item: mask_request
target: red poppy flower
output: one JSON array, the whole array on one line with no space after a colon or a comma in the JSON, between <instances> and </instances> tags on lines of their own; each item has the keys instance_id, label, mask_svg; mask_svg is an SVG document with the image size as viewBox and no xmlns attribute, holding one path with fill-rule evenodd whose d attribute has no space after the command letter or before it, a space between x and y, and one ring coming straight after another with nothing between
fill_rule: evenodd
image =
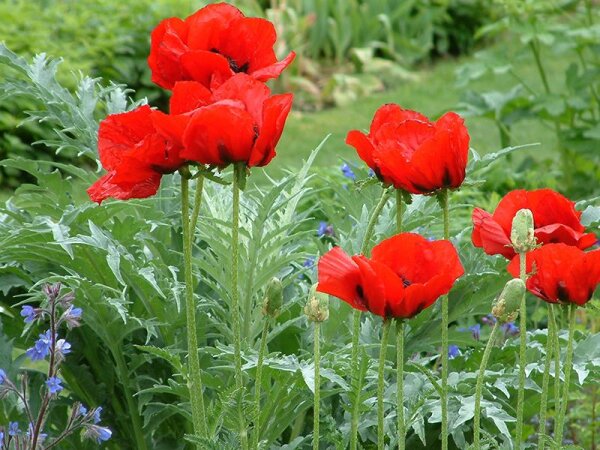
<instances>
[{"instance_id":1,"label":"red poppy flower","mask_svg":"<svg viewBox=\"0 0 600 450\"><path fill-rule=\"evenodd\" d=\"M173 18L163 20L153 31L151 37L151 49L148 62L152 72L152 81L164 88L171 89L177 81L188 80L195 80L209 87L213 84L218 85L236 73L246 73L261 81L277 77L294 59L296 53L292 52L284 59L278 62L273 49L277 36L273 24L265 19L245 17L235 6L224 3L207 5L184 20Z\"/></svg>"},{"instance_id":2,"label":"red poppy flower","mask_svg":"<svg viewBox=\"0 0 600 450\"><path fill-rule=\"evenodd\" d=\"M417 112L403 109L396 104L387 104L379 108L374 117L368 135L357 130L349 131L345 142L356 149L360 158L374 171L381 180L397 188L416 194L427 194L443 188L458 188L464 180L469 148L469 136L463 120L460 116L452 112L448 112L435 122L431 122L424 116Z\"/></svg>"},{"instance_id":3,"label":"red poppy flower","mask_svg":"<svg viewBox=\"0 0 600 450\"><path fill-rule=\"evenodd\" d=\"M410 318L431 305L441 296L449 292L454 283L464 272L456 251L449 241L429 241L421 236L413 233L402 233L383 241L374 248L370 259L362 255L349 256L337 246L320 258L318 265L318 283L317 290L338 297L354 308L363 311L368 311L383 317Z\"/></svg>"},{"instance_id":4,"label":"red poppy flower","mask_svg":"<svg viewBox=\"0 0 600 450\"><path fill-rule=\"evenodd\" d=\"M282 133L285 122L291 108L293 98L292 94L270 95L270 90L265 84L245 74L236 74L212 92L198 82L180 82L175 85L170 104L171 115L157 113L154 117L154 124L162 133L182 146L181 157L199 163L223 167L231 163L245 162L248 167L267 165L275 155L275 147Z\"/></svg>"},{"instance_id":5,"label":"red poppy flower","mask_svg":"<svg viewBox=\"0 0 600 450\"><path fill-rule=\"evenodd\" d=\"M588 252L566 244L549 244L530 252L526 256L526 271L531 274L526 283L527 289L535 295L550 303L574 303L578 305L583 305L592 298L594 292L600 281L600 249ZM508 264L508 270L514 277L518 277L520 269L519 254Z\"/></svg>"},{"instance_id":6,"label":"red poppy flower","mask_svg":"<svg viewBox=\"0 0 600 450\"><path fill-rule=\"evenodd\" d=\"M510 237L513 218L519 209L530 209L533 215L535 236L539 244L562 243L584 249L588 248L596 242L596 236L592 233L585 233L584 227L580 221L581 212L575 210L574 203L558 193L550 189L540 189L531 191L521 190L515 190L510 192L500 201L493 214L478 208L474 209L472 219L474 226L472 236L472 242L477 247L482 247L487 254L500 254L509 259L515 257L515 252L511 246Z\"/></svg>"},{"instance_id":7,"label":"red poppy flower","mask_svg":"<svg viewBox=\"0 0 600 450\"><path fill-rule=\"evenodd\" d=\"M100 203L108 197L120 199L143 198L154 195L158 189L162 175L176 170L184 163L179 154L179 148L159 134L153 126L151 118L156 112L146 105L129 112L110 115L100 123L98 138L98 147L100 159L103 166L109 173L102 177L87 190L90 197L93 201Z\"/></svg>"}]
</instances>

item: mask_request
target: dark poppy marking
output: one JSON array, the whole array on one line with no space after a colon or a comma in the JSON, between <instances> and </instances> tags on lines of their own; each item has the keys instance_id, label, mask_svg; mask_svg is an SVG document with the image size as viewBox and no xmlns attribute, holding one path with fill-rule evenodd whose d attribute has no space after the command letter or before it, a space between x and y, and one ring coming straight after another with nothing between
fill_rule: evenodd
<instances>
[{"instance_id":1,"label":"dark poppy marking","mask_svg":"<svg viewBox=\"0 0 600 450\"><path fill-rule=\"evenodd\" d=\"M452 182L452 178L447 166L444 169L444 174L442 184L446 187L451 187Z\"/></svg>"},{"instance_id":2,"label":"dark poppy marking","mask_svg":"<svg viewBox=\"0 0 600 450\"><path fill-rule=\"evenodd\" d=\"M362 286L361 285L357 285L355 289L357 296L358 296L357 303L363 307L367 309L368 309L368 304L364 296L364 291Z\"/></svg>"},{"instance_id":3,"label":"dark poppy marking","mask_svg":"<svg viewBox=\"0 0 600 450\"><path fill-rule=\"evenodd\" d=\"M568 292L564 281L560 280L557 284L557 296L559 301L564 302L568 302L570 301Z\"/></svg>"}]
</instances>

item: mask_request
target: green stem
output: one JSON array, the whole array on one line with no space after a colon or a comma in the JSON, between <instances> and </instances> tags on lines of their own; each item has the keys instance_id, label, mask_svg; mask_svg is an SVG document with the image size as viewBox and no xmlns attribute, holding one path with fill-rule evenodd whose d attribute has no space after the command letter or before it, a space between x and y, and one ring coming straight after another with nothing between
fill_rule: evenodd
<instances>
[{"instance_id":1,"label":"green stem","mask_svg":"<svg viewBox=\"0 0 600 450\"><path fill-rule=\"evenodd\" d=\"M387 345L391 320L384 319L382 336L379 360L378 377L377 402L378 408L377 410L378 414L378 450L384 450L385 435L384 428L384 390L385 386L384 379L384 372L387 349Z\"/></svg>"},{"instance_id":2,"label":"green stem","mask_svg":"<svg viewBox=\"0 0 600 450\"><path fill-rule=\"evenodd\" d=\"M396 193L396 233L398 234L402 232L403 205L403 191L397 188Z\"/></svg>"},{"instance_id":3,"label":"green stem","mask_svg":"<svg viewBox=\"0 0 600 450\"><path fill-rule=\"evenodd\" d=\"M448 334L449 321L448 312L448 295L446 294L441 298L442 321L441 325L442 341L441 357L442 361L442 378L441 382L442 392L441 404L442 422L441 438L442 442L441 449L448 450L448 347L449 349ZM449 190L445 189L441 194L441 200L443 212L444 230L444 239L449 240Z\"/></svg>"},{"instance_id":4,"label":"green stem","mask_svg":"<svg viewBox=\"0 0 600 450\"><path fill-rule=\"evenodd\" d=\"M575 316L577 305L572 303L569 307L569 329L567 349L564 372L564 383L561 398L560 409L557 421L557 426L555 432L555 441L557 448L561 447L563 439L564 424L569 397L570 379L573 364L573 341L575 325Z\"/></svg>"},{"instance_id":5,"label":"green stem","mask_svg":"<svg viewBox=\"0 0 600 450\"><path fill-rule=\"evenodd\" d=\"M320 322L314 322L314 396L314 406L313 437L313 450L319 450L319 440L320 434L319 430L320 408Z\"/></svg>"},{"instance_id":6,"label":"green stem","mask_svg":"<svg viewBox=\"0 0 600 450\"><path fill-rule=\"evenodd\" d=\"M526 361L527 316L526 313L526 295L524 291L521 301L519 314L520 318L520 340L519 363L519 380L517 406L517 418L515 442L515 449L521 449L523 426L524 404L525 369ZM524 284L526 281L526 253L519 253L520 267L520 277Z\"/></svg>"},{"instance_id":7,"label":"green stem","mask_svg":"<svg viewBox=\"0 0 600 450\"><path fill-rule=\"evenodd\" d=\"M497 320L492 330L483 355L480 367L476 384L474 419L474 450L481 450L480 435L481 400L482 396L483 384L485 376L485 372L499 325Z\"/></svg>"},{"instance_id":8,"label":"green stem","mask_svg":"<svg viewBox=\"0 0 600 450\"><path fill-rule=\"evenodd\" d=\"M547 304L548 312L548 321L547 334L546 351L542 384L542 388L540 404L538 440L538 448L545 448L546 436L547 403L550 373L550 369L552 361L554 346L554 333L557 331L551 304Z\"/></svg>"},{"instance_id":9,"label":"green stem","mask_svg":"<svg viewBox=\"0 0 600 450\"><path fill-rule=\"evenodd\" d=\"M239 254L239 228L240 206L240 191L239 180L241 176L239 172L245 170L244 166L240 164L236 164L234 168L233 180L232 223L232 266L231 281L232 285L231 296L231 311L233 332L234 348L235 382L241 400L238 405L238 421L240 442L243 450L248 449L248 439L246 421L243 412L243 405L245 390L243 380L241 356L241 338L240 315L239 301L238 278Z\"/></svg>"},{"instance_id":10,"label":"green stem","mask_svg":"<svg viewBox=\"0 0 600 450\"><path fill-rule=\"evenodd\" d=\"M405 450L405 435L404 400L404 334L405 328L403 319L396 319L396 350L397 372L397 416L398 438L398 450Z\"/></svg>"},{"instance_id":11,"label":"green stem","mask_svg":"<svg viewBox=\"0 0 600 450\"><path fill-rule=\"evenodd\" d=\"M200 175L197 179L196 184L196 188L194 201L194 205L191 218L191 223L190 228L192 241L195 234L195 232L199 216L199 213L202 201L202 197L204 182L204 176Z\"/></svg>"},{"instance_id":12,"label":"green stem","mask_svg":"<svg viewBox=\"0 0 600 450\"><path fill-rule=\"evenodd\" d=\"M548 95L551 91L545 70L542 63L539 48L539 43L536 38L530 41L530 47L534 56L535 63L539 73L545 90Z\"/></svg>"},{"instance_id":13,"label":"green stem","mask_svg":"<svg viewBox=\"0 0 600 450\"><path fill-rule=\"evenodd\" d=\"M355 309L353 313L353 325L352 346L351 361L352 379L356 388L355 391L355 400L352 406L351 419L350 450L356 450L358 443L357 433L360 410L360 402L362 386L362 381L359 376L358 360L360 327L361 321L361 311ZM373 211L366 229L361 248L361 254L367 253L374 229L380 214L388 199L388 190L384 189L380 199Z\"/></svg>"},{"instance_id":14,"label":"green stem","mask_svg":"<svg viewBox=\"0 0 600 450\"><path fill-rule=\"evenodd\" d=\"M556 308L559 307L555 305L551 305L551 319L553 322L554 333L553 334L553 348L554 370L554 382L553 391L554 397L555 419L560 400L560 353L561 353L560 349L559 328L557 324L556 317Z\"/></svg>"},{"instance_id":15,"label":"green stem","mask_svg":"<svg viewBox=\"0 0 600 450\"><path fill-rule=\"evenodd\" d=\"M203 395L203 389L198 352L196 321L196 307L194 299L193 286L192 261L192 251L191 232L189 216L189 181L184 173L182 173L181 182L183 248L186 298L187 338L188 350L188 370L189 374L188 385L190 396L194 434L200 437L207 437L207 426Z\"/></svg>"},{"instance_id":16,"label":"green stem","mask_svg":"<svg viewBox=\"0 0 600 450\"><path fill-rule=\"evenodd\" d=\"M254 425L253 444L251 448L258 450L260 430L260 401L261 393L262 369L267 343L267 339L269 328L270 320L269 316L265 316L264 321L257 364L255 384L255 418Z\"/></svg>"}]
</instances>

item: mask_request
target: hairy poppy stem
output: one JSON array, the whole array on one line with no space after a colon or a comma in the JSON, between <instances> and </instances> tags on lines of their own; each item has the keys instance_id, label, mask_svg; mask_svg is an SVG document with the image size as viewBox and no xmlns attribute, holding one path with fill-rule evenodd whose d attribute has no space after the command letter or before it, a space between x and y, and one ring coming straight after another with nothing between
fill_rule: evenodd
<instances>
[{"instance_id":1,"label":"hairy poppy stem","mask_svg":"<svg viewBox=\"0 0 600 450\"><path fill-rule=\"evenodd\" d=\"M404 334L405 328L403 319L397 319L396 322L396 352L397 374L397 415L398 449L405 450L405 436L404 399ZM397 234L402 233L403 199L403 192L397 188L396 193L396 230Z\"/></svg>"},{"instance_id":2,"label":"hairy poppy stem","mask_svg":"<svg viewBox=\"0 0 600 450\"><path fill-rule=\"evenodd\" d=\"M527 317L526 304L526 290L522 296L519 313L520 325L520 340L519 363L519 379L517 405L517 418L515 442L515 448L520 449L522 440L523 428L524 402L525 370L526 360ZM519 253L520 267L520 279L526 284L526 252Z\"/></svg>"},{"instance_id":3,"label":"hairy poppy stem","mask_svg":"<svg viewBox=\"0 0 600 450\"><path fill-rule=\"evenodd\" d=\"M560 364L560 347L559 328L556 320L557 316L556 311L559 305L550 305L552 312L552 319L554 323L553 346L554 372L554 384L553 388L554 398L554 404L556 413L560 402L560 371L561 373Z\"/></svg>"},{"instance_id":4,"label":"hairy poppy stem","mask_svg":"<svg viewBox=\"0 0 600 450\"><path fill-rule=\"evenodd\" d=\"M554 333L556 333L556 325L552 305L548 303L547 305L548 311L548 319L547 334L546 351L542 384L542 388L540 404L538 439L538 448L544 448L546 440L546 430L547 408L548 391L550 374L550 369L552 361L554 349Z\"/></svg>"},{"instance_id":5,"label":"hairy poppy stem","mask_svg":"<svg viewBox=\"0 0 600 450\"><path fill-rule=\"evenodd\" d=\"M243 412L243 404L245 393L241 363L241 333L238 282L239 248L239 227L240 205L240 178L242 178L245 167L240 164L235 164L234 169L232 189L233 189L232 214L232 269L231 278L232 282L231 301L231 310L234 344L235 382L239 397L241 399L238 405L238 421L240 442L243 450L248 449L248 439L246 421Z\"/></svg>"},{"instance_id":6,"label":"hairy poppy stem","mask_svg":"<svg viewBox=\"0 0 600 450\"><path fill-rule=\"evenodd\" d=\"M192 256L192 243L189 210L189 179L182 173L181 182L182 220L183 242L184 270L186 297L186 307L189 377L188 386L190 395L194 433L198 436L203 437L207 437L207 426L203 394L203 387L198 352L196 320L196 308L193 291ZM199 196L201 199L201 192Z\"/></svg>"},{"instance_id":7,"label":"hairy poppy stem","mask_svg":"<svg viewBox=\"0 0 600 450\"><path fill-rule=\"evenodd\" d=\"M384 403L383 405L385 383L384 376L385 362L386 358L388 337L389 335L390 323L391 323L389 319L384 319L379 359L378 378L377 400L378 410L378 450L384 450L385 437L384 426Z\"/></svg>"},{"instance_id":8,"label":"hairy poppy stem","mask_svg":"<svg viewBox=\"0 0 600 450\"><path fill-rule=\"evenodd\" d=\"M358 360L361 311L355 309L353 313L353 331L351 361L352 378L355 389L355 399L352 406L351 421L350 450L356 450L358 443L357 433L361 402L362 380L359 375ZM375 225L380 214L387 201L389 194L388 190L384 189L380 199L373 211L366 229L361 248L361 253L365 254L369 247Z\"/></svg>"},{"instance_id":9,"label":"hairy poppy stem","mask_svg":"<svg viewBox=\"0 0 600 450\"><path fill-rule=\"evenodd\" d=\"M192 212L190 230L192 240L195 232L199 216L200 209L202 201L203 188L204 184L204 176L200 175L196 181L196 188L194 200L194 204Z\"/></svg>"},{"instance_id":10,"label":"hairy poppy stem","mask_svg":"<svg viewBox=\"0 0 600 450\"><path fill-rule=\"evenodd\" d=\"M557 425L555 431L555 443L557 448L562 447L564 425L569 396L570 380L573 363L573 343L577 304L569 304L569 329L567 351L564 369L564 380L563 389L561 395L560 408L557 420Z\"/></svg>"},{"instance_id":11,"label":"hairy poppy stem","mask_svg":"<svg viewBox=\"0 0 600 450\"><path fill-rule=\"evenodd\" d=\"M497 320L493 327L484 352L481 363L476 384L475 404L474 415L474 427L473 431L474 435L474 450L481 450L480 435L481 400L482 396L483 384L485 376L485 372L496 336L497 331L499 327L499 323Z\"/></svg>"},{"instance_id":12,"label":"hairy poppy stem","mask_svg":"<svg viewBox=\"0 0 600 450\"><path fill-rule=\"evenodd\" d=\"M261 392L262 372L264 357L266 351L268 331L269 331L270 320L270 316L265 316L261 338L256 371L255 388L255 415L254 426L253 443L251 448L258 450L260 431L260 402Z\"/></svg>"},{"instance_id":13,"label":"hairy poppy stem","mask_svg":"<svg viewBox=\"0 0 600 450\"><path fill-rule=\"evenodd\" d=\"M405 328L403 319L397 319L396 322L396 349L397 371L397 416L398 438L398 450L405 450L405 435L404 400L404 334Z\"/></svg>"},{"instance_id":14,"label":"hairy poppy stem","mask_svg":"<svg viewBox=\"0 0 600 450\"><path fill-rule=\"evenodd\" d=\"M317 320L314 324L314 390L313 435L313 450L319 450L319 443L320 433L319 428L320 420L320 326L322 325Z\"/></svg>"},{"instance_id":15,"label":"hairy poppy stem","mask_svg":"<svg viewBox=\"0 0 600 450\"><path fill-rule=\"evenodd\" d=\"M448 313L448 296L447 294L442 297L441 302L442 321L441 325L442 339L442 347L441 351L442 367L441 381L442 393L441 403L442 425L441 436L442 442L441 449L448 450L448 359L448 348L449 350L448 333L449 322ZM444 239L449 240L450 235L449 228L449 189L444 189L441 194L440 198L443 211L444 233Z\"/></svg>"}]
</instances>

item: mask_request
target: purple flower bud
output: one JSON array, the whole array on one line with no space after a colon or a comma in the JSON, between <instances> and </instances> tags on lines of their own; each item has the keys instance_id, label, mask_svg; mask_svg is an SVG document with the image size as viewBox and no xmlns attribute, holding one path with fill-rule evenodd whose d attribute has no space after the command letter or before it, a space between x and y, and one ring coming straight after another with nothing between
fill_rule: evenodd
<instances>
[{"instance_id":1,"label":"purple flower bud","mask_svg":"<svg viewBox=\"0 0 600 450\"><path fill-rule=\"evenodd\" d=\"M54 395L58 393L63 390L63 386L61 385L62 381L57 377L50 377L46 382L46 384L49 390L50 394Z\"/></svg>"},{"instance_id":2,"label":"purple flower bud","mask_svg":"<svg viewBox=\"0 0 600 450\"><path fill-rule=\"evenodd\" d=\"M4 432L2 431L0 431L0 448L4 448L1 446L3 445L4 437Z\"/></svg>"},{"instance_id":3,"label":"purple flower bud","mask_svg":"<svg viewBox=\"0 0 600 450\"><path fill-rule=\"evenodd\" d=\"M29 423L28 431L26 433L27 437L29 437L33 434L34 430L34 427L32 423ZM39 433L38 440L38 442L44 441L47 437L48 435L45 433Z\"/></svg>"},{"instance_id":4,"label":"purple flower bud","mask_svg":"<svg viewBox=\"0 0 600 450\"><path fill-rule=\"evenodd\" d=\"M373 169L369 169L368 174L369 177L375 177L376 175L375 171Z\"/></svg>"},{"instance_id":5,"label":"purple flower bud","mask_svg":"<svg viewBox=\"0 0 600 450\"><path fill-rule=\"evenodd\" d=\"M78 411L79 415L84 416L86 416L88 412L87 408L85 407L86 406L80 405Z\"/></svg>"},{"instance_id":6,"label":"purple flower bud","mask_svg":"<svg viewBox=\"0 0 600 450\"><path fill-rule=\"evenodd\" d=\"M43 289L43 293L52 301L55 300L58 296L60 292L61 288L61 283L57 283L52 285L48 284L44 285Z\"/></svg>"},{"instance_id":7,"label":"purple flower bud","mask_svg":"<svg viewBox=\"0 0 600 450\"><path fill-rule=\"evenodd\" d=\"M60 302L62 306L66 308L69 307L74 300L76 295L72 292L68 292L60 298Z\"/></svg>"},{"instance_id":8,"label":"purple flower bud","mask_svg":"<svg viewBox=\"0 0 600 450\"><path fill-rule=\"evenodd\" d=\"M356 178L356 176L353 171L347 163L345 163L341 166L341 170L344 176L350 179L355 180Z\"/></svg>"},{"instance_id":9,"label":"purple flower bud","mask_svg":"<svg viewBox=\"0 0 600 450\"><path fill-rule=\"evenodd\" d=\"M497 319L491 314L489 314L487 315L481 319L482 323L492 326L496 323Z\"/></svg>"},{"instance_id":10,"label":"purple flower bud","mask_svg":"<svg viewBox=\"0 0 600 450\"><path fill-rule=\"evenodd\" d=\"M39 310L29 305L24 305L21 310L20 315L24 318L24 322L26 323L30 323L34 321L37 317L39 312Z\"/></svg>"},{"instance_id":11,"label":"purple flower bud","mask_svg":"<svg viewBox=\"0 0 600 450\"><path fill-rule=\"evenodd\" d=\"M4 384L7 378L6 372L2 369L0 369L0 385Z\"/></svg>"}]
</instances>

